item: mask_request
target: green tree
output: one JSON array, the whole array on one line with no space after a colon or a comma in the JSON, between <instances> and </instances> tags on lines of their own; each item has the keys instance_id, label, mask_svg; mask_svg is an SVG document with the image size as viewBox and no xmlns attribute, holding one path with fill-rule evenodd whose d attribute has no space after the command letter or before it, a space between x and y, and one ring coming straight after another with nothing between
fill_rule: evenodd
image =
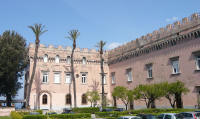
<instances>
[{"instance_id":1,"label":"green tree","mask_svg":"<svg viewBox=\"0 0 200 119\"><path fill-rule=\"evenodd\" d=\"M137 86L133 91L134 95L135 100L136 99L139 99L145 102L145 103L148 109L149 108L153 108L157 107L155 105L155 100L159 99L164 96L166 92L165 91L163 87L164 83L160 83L158 84L142 85Z\"/></svg>"},{"instance_id":2,"label":"green tree","mask_svg":"<svg viewBox=\"0 0 200 119\"><path fill-rule=\"evenodd\" d=\"M20 79L23 75L24 69L27 65L27 53L26 42L24 38L14 31L5 31L0 38L0 95L5 96L6 96L6 100L7 106L11 106L11 102L13 97L17 94L18 89L22 88L21 87L21 84L18 79Z\"/></svg>"},{"instance_id":3,"label":"green tree","mask_svg":"<svg viewBox=\"0 0 200 119\"><path fill-rule=\"evenodd\" d=\"M102 107L105 107L106 105L106 98L105 100L106 96L105 98L104 84L104 77L105 75L103 66L104 62L103 54L104 52L104 47L106 44L107 43L101 40L98 44L97 42L97 48L99 49L100 59L100 66L101 74L100 72L101 76L102 90Z\"/></svg>"},{"instance_id":4,"label":"green tree","mask_svg":"<svg viewBox=\"0 0 200 119\"><path fill-rule=\"evenodd\" d=\"M177 82L169 83L170 84L166 83L164 87L165 87L166 91L165 97L168 99L170 104L172 108L177 108L175 107L179 108L183 108L182 98L182 94L187 94L185 93L189 92L189 89L185 87L184 83L180 81L175 81Z\"/></svg>"},{"instance_id":5,"label":"green tree","mask_svg":"<svg viewBox=\"0 0 200 119\"><path fill-rule=\"evenodd\" d=\"M124 104L126 108L127 111L128 108L128 103L129 105L130 101L133 101L133 91L132 90L128 90L128 89L122 86L119 86L115 87L112 93L112 96L116 97L116 98L121 100Z\"/></svg>"},{"instance_id":6,"label":"green tree","mask_svg":"<svg viewBox=\"0 0 200 119\"><path fill-rule=\"evenodd\" d=\"M31 80L27 81L28 85L27 83L26 98L26 107L29 107L29 103L31 90L35 74L36 71L37 59L38 52L40 41L39 37L44 33L48 31L43 29L45 28L45 26L41 24L36 24L32 26L28 26L28 28L30 28L33 32L35 36L35 50L33 60L33 67L30 79Z\"/></svg>"},{"instance_id":7,"label":"green tree","mask_svg":"<svg viewBox=\"0 0 200 119\"><path fill-rule=\"evenodd\" d=\"M99 102L100 98L100 97L97 91L89 91L85 94L87 95L87 99L91 104L91 108L92 106L95 107L96 105L98 100Z\"/></svg>"},{"instance_id":8,"label":"green tree","mask_svg":"<svg viewBox=\"0 0 200 119\"><path fill-rule=\"evenodd\" d=\"M77 30L71 30L69 33L69 34L68 38L73 41L73 46L71 54L71 67L70 65L71 72L71 76L73 84L74 99L74 107L77 107L76 92L76 83L74 71L74 59L73 61L74 56L74 52L76 48L76 41L78 37L80 34L81 33Z\"/></svg>"}]
</instances>

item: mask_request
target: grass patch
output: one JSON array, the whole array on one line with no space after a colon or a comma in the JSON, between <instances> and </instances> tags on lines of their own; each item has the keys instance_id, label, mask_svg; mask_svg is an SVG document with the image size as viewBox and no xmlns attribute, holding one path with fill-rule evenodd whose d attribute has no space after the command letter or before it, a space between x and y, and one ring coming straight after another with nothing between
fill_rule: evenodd
<instances>
[{"instance_id":1,"label":"grass patch","mask_svg":"<svg viewBox=\"0 0 200 119\"><path fill-rule=\"evenodd\" d=\"M0 116L0 119L11 119L11 117L7 116Z\"/></svg>"}]
</instances>

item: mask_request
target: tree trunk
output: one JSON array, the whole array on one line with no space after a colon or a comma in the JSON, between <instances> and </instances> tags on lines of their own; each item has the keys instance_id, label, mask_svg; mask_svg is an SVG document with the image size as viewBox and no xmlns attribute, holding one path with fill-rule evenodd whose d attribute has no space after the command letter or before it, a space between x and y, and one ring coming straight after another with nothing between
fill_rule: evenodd
<instances>
[{"instance_id":1,"label":"tree trunk","mask_svg":"<svg viewBox=\"0 0 200 119\"><path fill-rule=\"evenodd\" d=\"M151 102L149 100L147 103L147 108L149 109L151 105Z\"/></svg>"},{"instance_id":2,"label":"tree trunk","mask_svg":"<svg viewBox=\"0 0 200 119\"><path fill-rule=\"evenodd\" d=\"M30 102L29 103L30 99L30 96L32 85L34 78L36 70L37 61L37 57L39 45L39 39L40 38L36 37L36 41L35 44L36 44L35 48L34 59L33 58L34 61L33 68L30 80L28 83L27 87L27 91L26 95L27 93L26 100L26 108L30 106L29 104Z\"/></svg>"},{"instance_id":3,"label":"tree trunk","mask_svg":"<svg viewBox=\"0 0 200 119\"><path fill-rule=\"evenodd\" d=\"M178 108L183 108L183 104L181 96L181 94L175 94L176 106Z\"/></svg>"},{"instance_id":4,"label":"tree trunk","mask_svg":"<svg viewBox=\"0 0 200 119\"><path fill-rule=\"evenodd\" d=\"M71 57L71 69L72 79L73 85L74 99L74 107L77 107L76 94L76 83L74 73L74 64L73 57L75 48L74 44L73 47Z\"/></svg>"},{"instance_id":5,"label":"tree trunk","mask_svg":"<svg viewBox=\"0 0 200 119\"><path fill-rule=\"evenodd\" d=\"M130 102L130 109L133 110L134 108L134 101L132 99Z\"/></svg>"},{"instance_id":6,"label":"tree trunk","mask_svg":"<svg viewBox=\"0 0 200 119\"><path fill-rule=\"evenodd\" d=\"M116 97L114 96L113 95L114 107L117 107Z\"/></svg>"},{"instance_id":7,"label":"tree trunk","mask_svg":"<svg viewBox=\"0 0 200 119\"><path fill-rule=\"evenodd\" d=\"M125 104L126 110L128 110L128 104Z\"/></svg>"},{"instance_id":8,"label":"tree trunk","mask_svg":"<svg viewBox=\"0 0 200 119\"><path fill-rule=\"evenodd\" d=\"M71 97L72 99L71 90L71 86L72 80L71 80L69 85L69 89L70 101L70 109L72 109L72 102Z\"/></svg>"},{"instance_id":9,"label":"tree trunk","mask_svg":"<svg viewBox=\"0 0 200 119\"><path fill-rule=\"evenodd\" d=\"M155 101L154 99L152 102L151 100L151 108L156 108Z\"/></svg>"},{"instance_id":10,"label":"tree trunk","mask_svg":"<svg viewBox=\"0 0 200 119\"><path fill-rule=\"evenodd\" d=\"M97 101L95 101L93 105L93 107L96 107L97 103Z\"/></svg>"},{"instance_id":11,"label":"tree trunk","mask_svg":"<svg viewBox=\"0 0 200 119\"><path fill-rule=\"evenodd\" d=\"M174 100L169 97L166 98L168 99L170 104L172 108L175 108L176 100L174 98Z\"/></svg>"},{"instance_id":12,"label":"tree trunk","mask_svg":"<svg viewBox=\"0 0 200 119\"><path fill-rule=\"evenodd\" d=\"M92 101L91 103L91 108L92 106Z\"/></svg>"},{"instance_id":13,"label":"tree trunk","mask_svg":"<svg viewBox=\"0 0 200 119\"><path fill-rule=\"evenodd\" d=\"M144 100L147 108L148 108L148 101L146 99Z\"/></svg>"},{"instance_id":14,"label":"tree trunk","mask_svg":"<svg viewBox=\"0 0 200 119\"><path fill-rule=\"evenodd\" d=\"M168 100L172 108L175 108L175 102L176 102L174 98L174 101L171 97L170 99L170 96L165 96Z\"/></svg>"},{"instance_id":15,"label":"tree trunk","mask_svg":"<svg viewBox=\"0 0 200 119\"><path fill-rule=\"evenodd\" d=\"M100 63L101 67L100 65L101 73L102 87L102 107L105 107L106 105L106 101L104 93L104 74L103 61L103 55L102 57L103 53L102 52L104 51L100 51Z\"/></svg>"},{"instance_id":16,"label":"tree trunk","mask_svg":"<svg viewBox=\"0 0 200 119\"><path fill-rule=\"evenodd\" d=\"M6 94L6 105L9 107L11 107L11 103L12 99L11 94Z\"/></svg>"}]
</instances>

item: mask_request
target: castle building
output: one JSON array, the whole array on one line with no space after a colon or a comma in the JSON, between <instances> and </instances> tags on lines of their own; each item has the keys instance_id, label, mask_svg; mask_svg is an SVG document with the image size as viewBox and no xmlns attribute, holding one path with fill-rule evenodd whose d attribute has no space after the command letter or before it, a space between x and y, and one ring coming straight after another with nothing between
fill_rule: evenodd
<instances>
[{"instance_id":1,"label":"castle building","mask_svg":"<svg viewBox=\"0 0 200 119\"><path fill-rule=\"evenodd\" d=\"M162 28L123 45L104 53L105 63L104 61L105 79L105 90L111 105L113 104L113 100L111 93L116 86L124 86L130 89L132 89L140 84L149 84L167 81L168 82L174 82L178 80L184 82L186 86L190 91L185 95L183 95L183 103L185 108L193 108L197 105L200 95L200 20L200 15L196 13L182 19L183 20L168 25L164 28ZM46 47L40 44L39 51L37 68L33 87L31 93L31 108L39 107L41 109L59 109L69 107L73 97L74 96L69 93L74 91L70 87L71 82L70 79L70 57L71 49L70 47L64 48L60 47L56 48L52 46ZM101 86L99 54L94 50L82 49L77 48L75 54L75 70L77 86L77 102L79 107L90 106L84 98L87 91L96 88L101 94ZM30 61L30 66L27 72L27 79L31 74L33 63L34 46L32 43L29 47ZM170 107L169 101L162 97L160 100L156 101L156 107ZM145 104L141 101L137 100L133 102L135 108L144 108ZM118 106L123 106L122 102L118 101Z\"/></svg>"},{"instance_id":2,"label":"castle building","mask_svg":"<svg viewBox=\"0 0 200 119\"><path fill-rule=\"evenodd\" d=\"M39 48L38 55L36 71L32 87L30 99L30 108L33 109L61 110L64 108L74 107L73 96L73 87L71 79L70 63L71 57L70 59L72 47L61 48L63 47L59 46L56 48L51 45L47 47L41 44ZM101 85L100 62L100 58L99 53L95 50L89 50L85 48L84 49L76 48L74 56L74 66L76 83L77 107L86 107L90 106L90 102L86 101L86 95L87 91L97 90L101 94ZM105 74L104 79L105 94L108 100L110 98L110 87L108 67L107 60L104 60L104 70ZM33 66L34 44L30 44L29 47L30 65L25 76L27 80L31 75ZM107 52L105 52L104 58L107 59ZM26 91L26 85L25 88Z\"/></svg>"}]
</instances>

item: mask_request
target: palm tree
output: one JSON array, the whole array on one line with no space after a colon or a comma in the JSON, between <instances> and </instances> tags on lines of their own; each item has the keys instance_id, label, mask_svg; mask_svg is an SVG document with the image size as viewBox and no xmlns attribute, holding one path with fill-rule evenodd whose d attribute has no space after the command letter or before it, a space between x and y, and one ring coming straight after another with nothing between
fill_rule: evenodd
<instances>
[{"instance_id":1,"label":"palm tree","mask_svg":"<svg viewBox=\"0 0 200 119\"><path fill-rule=\"evenodd\" d=\"M100 64L101 74L100 72L101 76L102 88L102 107L105 107L106 105L106 101L104 91L104 79L105 73L104 75L103 61L104 63L103 52L104 52L103 49L106 44L107 43L101 40L98 44L97 42L97 46L99 50L100 56Z\"/></svg>"},{"instance_id":2,"label":"palm tree","mask_svg":"<svg viewBox=\"0 0 200 119\"><path fill-rule=\"evenodd\" d=\"M40 42L39 37L44 33L48 31L43 29L45 28L45 26L41 24L36 24L32 26L28 26L28 28L30 28L33 32L35 35L35 39L36 37L35 42L35 49L33 61L34 61L33 64L33 68L30 80L28 84L27 90L26 103L26 107L29 107L29 103L31 90L33 81L34 79L36 68L37 60L38 50Z\"/></svg>"},{"instance_id":3,"label":"palm tree","mask_svg":"<svg viewBox=\"0 0 200 119\"><path fill-rule=\"evenodd\" d=\"M73 84L74 99L74 107L77 107L76 94L76 85L74 71L74 62L73 58L74 54L74 51L76 47L76 41L78 37L80 34L81 33L77 30L72 30L67 34L69 34L68 38L73 41L73 46L71 54L71 67L70 65L71 72L71 76Z\"/></svg>"}]
</instances>

